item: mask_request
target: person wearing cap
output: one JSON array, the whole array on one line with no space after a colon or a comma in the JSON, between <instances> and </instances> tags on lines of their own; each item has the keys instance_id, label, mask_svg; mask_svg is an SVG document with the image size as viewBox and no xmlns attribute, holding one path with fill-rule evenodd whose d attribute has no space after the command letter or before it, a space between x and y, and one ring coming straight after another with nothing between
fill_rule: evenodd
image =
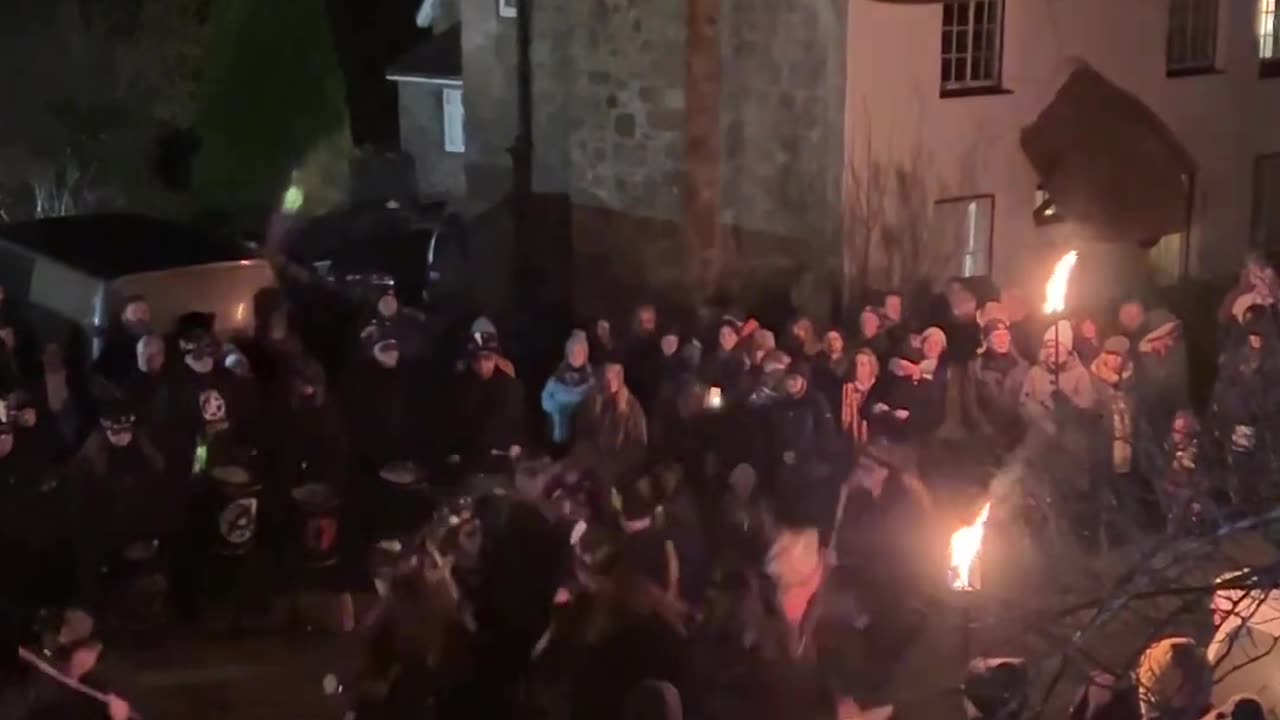
<instances>
[{"instance_id":1,"label":"person wearing cap","mask_svg":"<svg viewBox=\"0 0 1280 720\"><path fill-rule=\"evenodd\" d=\"M1093 459L1094 468L1092 474L1115 499L1122 515L1121 520L1128 524L1143 523L1145 510L1152 504L1153 489L1138 469L1135 440L1136 402L1133 390L1133 370L1130 358L1130 341L1121 334L1108 337L1101 345L1099 353L1090 366L1102 421L1099 428L1099 443Z\"/></svg>"},{"instance_id":2,"label":"person wearing cap","mask_svg":"<svg viewBox=\"0 0 1280 720\"><path fill-rule=\"evenodd\" d=\"M1255 316L1242 328L1246 341L1223 355L1213 390L1209 416L1212 430L1227 450L1227 458L1231 469L1233 502L1241 509L1276 491L1269 479L1269 466L1272 449L1270 439L1280 425L1280 357L1273 326L1265 316Z\"/></svg>"},{"instance_id":3,"label":"person wearing cap","mask_svg":"<svg viewBox=\"0 0 1280 720\"><path fill-rule=\"evenodd\" d=\"M348 420L354 454L368 475L392 463L423 463L429 458L425 450L429 419L425 411L428 406L428 398L415 373L404 364L398 338L384 338L372 342L368 354L352 369L352 375L344 385L345 416Z\"/></svg>"},{"instance_id":4,"label":"person wearing cap","mask_svg":"<svg viewBox=\"0 0 1280 720\"><path fill-rule=\"evenodd\" d=\"M673 597L679 594L679 577L680 571L677 552L674 544L667 532L658 522L655 514L657 507L651 488L641 483L633 483L622 490L619 511L622 536L619 546L619 562L624 570L640 578Z\"/></svg>"},{"instance_id":5,"label":"person wearing cap","mask_svg":"<svg viewBox=\"0 0 1280 720\"><path fill-rule=\"evenodd\" d=\"M563 361L546 381L541 396L541 406L549 418L551 439L556 446L566 449L572 438L574 417L579 406L588 396L595 384L595 375L590 365L589 342L584 331L574 330L565 344Z\"/></svg>"},{"instance_id":6,"label":"person wearing cap","mask_svg":"<svg viewBox=\"0 0 1280 720\"><path fill-rule=\"evenodd\" d=\"M1059 320L1045 332L1038 363L1029 370L1023 384L1020 399L1020 408L1031 429L1052 437L1059 437L1069 423L1081 413L1092 413L1097 406L1096 391L1089 371L1085 369L1073 352L1073 328L1068 320ZM1070 409L1077 411L1074 416Z\"/></svg>"},{"instance_id":7,"label":"person wearing cap","mask_svg":"<svg viewBox=\"0 0 1280 720\"><path fill-rule=\"evenodd\" d=\"M1020 442L1025 429L1021 415L1019 405L1023 383L1030 366L1017 352L1013 345L1013 337L1007 317L984 314L982 327L983 341L982 347L968 365L968 379L963 385L964 416L970 426L983 437L1003 448L1010 449Z\"/></svg>"},{"instance_id":8,"label":"person wearing cap","mask_svg":"<svg viewBox=\"0 0 1280 720\"><path fill-rule=\"evenodd\" d=\"M97 426L71 462L67 476L67 495L72 501L71 514L73 545L76 556L77 578L73 606L95 611L105 601L101 567L117 567L126 561L125 554L131 547L149 545L168 537L186 521L186 516L173 510L185 505L164 475L164 461L136 421L135 411L123 398L106 398L101 402Z\"/></svg>"},{"instance_id":9,"label":"person wearing cap","mask_svg":"<svg viewBox=\"0 0 1280 720\"><path fill-rule=\"evenodd\" d=\"M371 316L362 327L360 338L367 342L371 335L382 337L395 337L401 344L401 353L405 359L414 362L423 357L427 351L425 319L419 312L402 307L394 285L386 285L376 302Z\"/></svg>"},{"instance_id":10,"label":"person wearing cap","mask_svg":"<svg viewBox=\"0 0 1280 720\"><path fill-rule=\"evenodd\" d=\"M836 425L830 406L824 396L810 387L810 371L802 364L793 364L786 370L782 385L783 396L769 407L769 424L774 452L769 463L777 483L787 483L789 479L808 475L832 460L838 445Z\"/></svg>"},{"instance_id":11,"label":"person wearing cap","mask_svg":"<svg viewBox=\"0 0 1280 720\"><path fill-rule=\"evenodd\" d=\"M496 336L480 333L471 337L468 344L469 368L455 381L451 413L441 422L453 433L447 445L452 449L448 460L470 472L503 474L510 471L511 462L520 456L525 442L523 388L519 380L499 369L501 349Z\"/></svg>"}]
</instances>

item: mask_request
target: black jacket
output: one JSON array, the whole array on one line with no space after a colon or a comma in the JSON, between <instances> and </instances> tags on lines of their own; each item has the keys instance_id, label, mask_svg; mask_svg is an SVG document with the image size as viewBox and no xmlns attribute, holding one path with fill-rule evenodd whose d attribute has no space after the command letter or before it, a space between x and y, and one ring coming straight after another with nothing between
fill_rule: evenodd
<instances>
[{"instance_id":1,"label":"black jacket","mask_svg":"<svg viewBox=\"0 0 1280 720\"><path fill-rule=\"evenodd\" d=\"M392 462L425 462L430 456L426 446L430 436L426 411L427 398L414 373L403 365L392 368L385 368L369 359L360 364L350 380L344 384L345 416L349 419L354 453L360 462L378 469Z\"/></svg>"},{"instance_id":2,"label":"black jacket","mask_svg":"<svg viewBox=\"0 0 1280 720\"><path fill-rule=\"evenodd\" d=\"M493 465L495 456L491 451L506 451L513 445L524 445L524 417L523 390L520 382L498 368L488 380L483 379L471 371L464 372L457 379L455 387L455 399L448 416L444 419L452 430L452 450L470 464Z\"/></svg>"}]
</instances>

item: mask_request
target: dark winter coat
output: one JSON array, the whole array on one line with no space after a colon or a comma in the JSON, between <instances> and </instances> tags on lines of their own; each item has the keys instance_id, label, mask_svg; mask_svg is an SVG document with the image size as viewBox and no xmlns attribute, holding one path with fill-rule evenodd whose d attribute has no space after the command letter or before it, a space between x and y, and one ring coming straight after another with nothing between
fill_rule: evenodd
<instances>
[{"instance_id":1,"label":"dark winter coat","mask_svg":"<svg viewBox=\"0 0 1280 720\"><path fill-rule=\"evenodd\" d=\"M575 422L573 456L611 482L628 479L643 467L648 446L648 431L643 407L625 388L615 397L604 392L602 388L598 388L579 405Z\"/></svg>"},{"instance_id":2,"label":"dark winter coat","mask_svg":"<svg viewBox=\"0 0 1280 720\"><path fill-rule=\"evenodd\" d=\"M699 376L703 383L710 387L720 387L727 398L732 395L744 385L748 367L747 357L737 348L727 352L716 345L716 351L704 358Z\"/></svg>"},{"instance_id":3,"label":"dark winter coat","mask_svg":"<svg viewBox=\"0 0 1280 720\"><path fill-rule=\"evenodd\" d=\"M623 350L623 362L626 380L628 386L647 413L653 413L663 374L663 354L657 336L635 336L628 341Z\"/></svg>"},{"instance_id":4,"label":"dark winter coat","mask_svg":"<svg viewBox=\"0 0 1280 720\"><path fill-rule=\"evenodd\" d=\"M869 417L870 432L873 439L881 439L896 443L902 443L929 439L945 421L947 389L947 366L939 363L931 379L923 378L915 380L910 372L914 364L898 357L889 363L889 372L881 374L867 403L872 407ZM909 414L904 420L893 417L892 410L907 410Z\"/></svg>"},{"instance_id":5,"label":"dark winter coat","mask_svg":"<svg viewBox=\"0 0 1280 720\"><path fill-rule=\"evenodd\" d=\"M829 462L839 445L836 422L826 398L811 388L799 397L787 395L769 407L769 420L774 451L773 464L782 463L784 453L794 453L795 463Z\"/></svg>"},{"instance_id":6,"label":"dark winter coat","mask_svg":"<svg viewBox=\"0 0 1280 720\"><path fill-rule=\"evenodd\" d=\"M100 567L117 561L124 549L132 543L167 537L187 520L183 510L185 500L165 477L163 461L144 433L135 428L133 441L124 448L113 447L102 430L94 432L71 463L67 493L72 503L72 518L77 571L77 594L79 600L92 604L99 600Z\"/></svg>"},{"instance_id":7,"label":"dark winter coat","mask_svg":"<svg viewBox=\"0 0 1280 720\"><path fill-rule=\"evenodd\" d=\"M818 355L812 371L812 388L822 395L831 409L841 408L843 387L848 378L853 358L850 354L846 353L837 358L832 358L825 352Z\"/></svg>"},{"instance_id":8,"label":"dark winter coat","mask_svg":"<svg viewBox=\"0 0 1280 720\"><path fill-rule=\"evenodd\" d=\"M271 410L271 426L266 433L268 440L264 445L263 456L271 472L269 480L277 489L287 491L302 485L317 483L340 489L348 481L352 467L350 436L342 414L341 405L327 393L320 403L298 401L281 403Z\"/></svg>"},{"instance_id":9,"label":"dark winter coat","mask_svg":"<svg viewBox=\"0 0 1280 720\"><path fill-rule=\"evenodd\" d=\"M1000 354L989 348L972 359L968 365L968 381L964 386L964 397L965 419L978 433L1006 440L1011 447L1019 441L1025 428L1019 407L1023 382L1030 369L1028 363L1011 348L1008 353Z\"/></svg>"},{"instance_id":10,"label":"dark winter coat","mask_svg":"<svg viewBox=\"0 0 1280 720\"><path fill-rule=\"evenodd\" d=\"M469 370L456 379L454 401L450 409L448 428L452 430L452 449L468 464L474 467L498 467L504 464L496 461L492 451L506 452L512 445L523 445L525 440L523 390L519 380L497 369L487 381Z\"/></svg>"},{"instance_id":11,"label":"dark winter coat","mask_svg":"<svg viewBox=\"0 0 1280 720\"><path fill-rule=\"evenodd\" d=\"M429 432L427 412L428 400L413 371L402 365L387 369L371 359L360 364L350 380L344 384L345 416L349 421L353 451L362 464L374 469L396 462L425 462L431 455L428 451Z\"/></svg>"},{"instance_id":12,"label":"dark winter coat","mask_svg":"<svg viewBox=\"0 0 1280 720\"><path fill-rule=\"evenodd\" d=\"M152 408L143 416L150 420L152 431L170 472L175 473L175 479L192 469L197 446L203 441L209 448L210 464L238 464L246 450L254 446L255 420L259 419L256 397L247 383L215 363L211 373L198 374L179 359L154 397Z\"/></svg>"}]
</instances>

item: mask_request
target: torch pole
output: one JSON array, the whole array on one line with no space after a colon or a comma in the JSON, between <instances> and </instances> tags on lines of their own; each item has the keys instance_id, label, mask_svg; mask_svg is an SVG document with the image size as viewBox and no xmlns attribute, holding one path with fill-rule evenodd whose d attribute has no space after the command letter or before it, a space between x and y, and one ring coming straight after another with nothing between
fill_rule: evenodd
<instances>
[{"instance_id":1,"label":"torch pole","mask_svg":"<svg viewBox=\"0 0 1280 720\"><path fill-rule=\"evenodd\" d=\"M1061 362L1058 355L1060 351L1059 336L1059 321L1056 317L1050 316L1053 323L1054 333L1053 363L1054 371L1054 390L1060 390L1060 376Z\"/></svg>"}]
</instances>

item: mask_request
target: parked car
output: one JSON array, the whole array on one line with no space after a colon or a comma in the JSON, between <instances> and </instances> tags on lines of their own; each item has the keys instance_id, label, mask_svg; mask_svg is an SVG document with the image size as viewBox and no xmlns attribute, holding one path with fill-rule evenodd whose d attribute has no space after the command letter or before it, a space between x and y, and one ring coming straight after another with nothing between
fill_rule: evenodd
<instances>
[{"instance_id":1,"label":"parked car","mask_svg":"<svg viewBox=\"0 0 1280 720\"><path fill-rule=\"evenodd\" d=\"M122 300L134 294L146 295L151 307L153 323L158 331L168 331L182 314L196 311L213 315L215 331L228 338L253 332L253 295L262 288L276 285L276 276L270 264L248 245L212 238L191 225L135 214L97 214L46 219L0 226L0 280L12 300L28 309L35 334L47 341L85 340L86 362L97 356L106 328L122 308Z\"/></svg>"},{"instance_id":2,"label":"parked car","mask_svg":"<svg viewBox=\"0 0 1280 720\"><path fill-rule=\"evenodd\" d=\"M433 306L466 304L469 287L467 280L467 242L465 225L460 216L450 212L444 203L427 203L411 207L391 203L351 206L304 221L290 231L284 255L293 268L303 271L312 278L363 302L379 292L389 283L393 285L402 304L427 309Z\"/></svg>"}]
</instances>

